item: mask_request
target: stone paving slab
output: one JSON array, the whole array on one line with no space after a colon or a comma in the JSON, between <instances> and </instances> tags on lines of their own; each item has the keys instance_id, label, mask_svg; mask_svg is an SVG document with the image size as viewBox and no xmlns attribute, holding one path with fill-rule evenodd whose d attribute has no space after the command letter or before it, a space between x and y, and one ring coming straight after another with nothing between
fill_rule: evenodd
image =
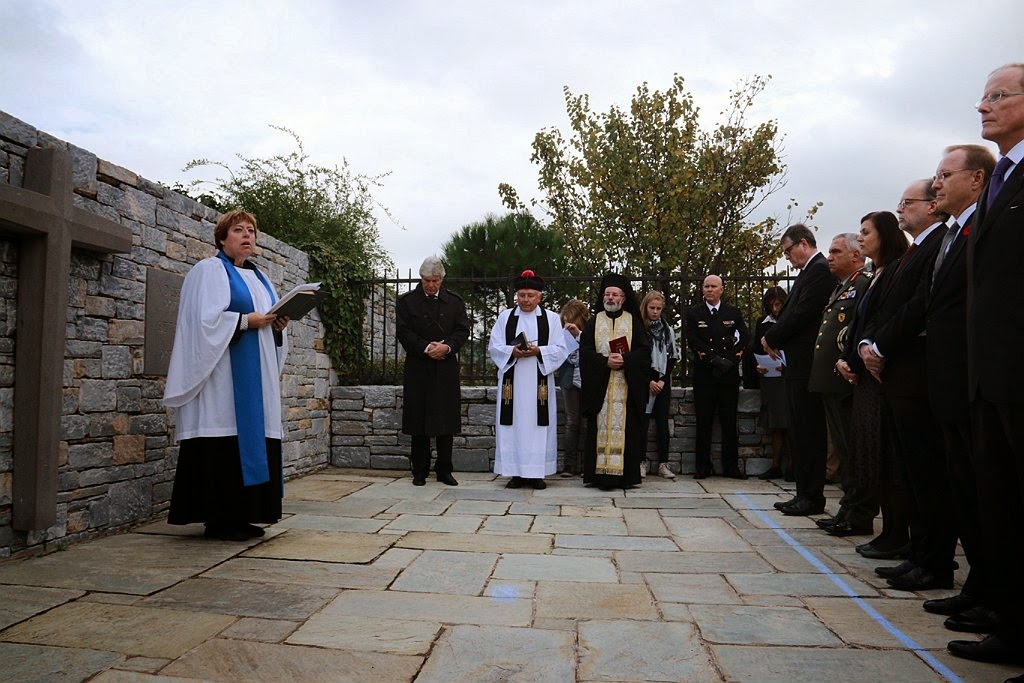
<instances>
[{"instance_id":1,"label":"stone paving slab","mask_svg":"<svg viewBox=\"0 0 1024 683\"><path fill-rule=\"evenodd\" d=\"M590 517L613 518L623 518L623 510L606 504L574 504L572 505L562 505L560 512L561 516L566 517Z\"/></svg>"},{"instance_id":2,"label":"stone paving slab","mask_svg":"<svg viewBox=\"0 0 1024 683\"><path fill-rule=\"evenodd\" d=\"M616 563L622 571L689 573L710 573L714 574L771 572L772 568L766 561L754 552L697 552L679 553L640 551L616 551L615 556Z\"/></svg>"},{"instance_id":3,"label":"stone paving slab","mask_svg":"<svg viewBox=\"0 0 1024 683\"><path fill-rule=\"evenodd\" d=\"M505 515L509 508L512 504L506 501L458 500L450 506L449 513L454 514L481 515Z\"/></svg>"},{"instance_id":4,"label":"stone paving slab","mask_svg":"<svg viewBox=\"0 0 1024 683\"><path fill-rule=\"evenodd\" d=\"M334 516L358 518L371 518L381 513L396 502L392 499L382 499L356 498L349 496L342 500L333 502L293 500L286 497L283 502L283 512L287 514L297 514L333 517Z\"/></svg>"},{"instance_id":5,"label":"stone paving slab","mask_svg":"<svg viewBox=\"0 0 1024 683\"><path fill-rule=\"evenodd\" d=\"M943 650L951 639L976 639L981 637L968 633L956 633L943 628L944 616L931 614L921 609L921 600L871 599L864 602L924 649ZM816 613L819 619L848 644L867 647L892 647L894 637L879 623L862 609L851 607L849 600L838 598L811 598L805 598L806 604Z\"/></svg>"},{"instance_id":6,"label":"stone paving slab","mask_svg":"<svg viewBox=\"0 0 1024 683\"><path fill-rule=\"evenodd\" d=\"M221 614L180 609L163 609L147 606L127 606L96 603L77 602L63 605L4 631L2 637L5 641L61 647L87 649L170 659L180 656L218 633L233 622L235 618Z\"/></svg>"},{"instance_id":7,"label":"stone paving slab","mask_svg":"<svg viewBox=\"0 0 1024 683\"><path fill-rule=\"evenodd\" d=\"M367 482L355 482L322 477L315 474L290 481L286 485L286 494L288 498L299 500L334 501L369 486Z\"/></svg>"},{"instance_id":8,"label":"stone paving slab","mask_svg":"<svg viewBox=\"0 0 1024 683\"><path fill-rule=\"evenodd\" d=\"M779 571L800 573L816 570L805 557L787 545L764 545L756 548L757 552ZM823 546L804 549L831 571L837 573L847 573L847 567L834 559L827 553L828 548ZM853 574L866 583L871 583L866 575ZM872 570L870 574L874 576Z\"/></svg>"},{"instance_id":9,"label":"stone paving slab","mask_svg":"<svg viewBox=\"0 0 1024 683\"><path fill-rule=\"evenodd\" d=\"M498 488L494 489L474 489L461 486L457 488L447 488L438 496L438 500L483 500L508 502L512 503L530 501L532 494L532 490Z\"/></svg>"},{"instance_id":10,"label":"stone paving slab","mask_svg":"<svg viewBox=\"0 0 1024 683\"><path fill-rule=\"evenodd\" d=\"M325 605L339 593L336 589L316 586L306 586L278 583L259 583L208 578L196 578L181 583L144 600L142 605L173 608L177 610L194 610L226 615L272 618L295 620L305 619Z\"/></svg>"},{"instance_id":11,"label":"stone paving slab","mask_svg":"<svg viewBox=\"0 0 1024 683\"><path fill-rule=\"evenodd\" d=\"M144 534L125 534L74 545L64 552L0 564L0 584L16 584L142 595L147 595L177 583L235 555L252 543L225 543L208 539Z\"/></svg>"},{"instance_id":12,"label":"stone paving slab","mask_svg":"<svg viewBox=\"0 0 1024 683\"><path fill-rule=\"evenodd\" d=\"M531 555L505 554L499 561L492 576L499 579L520 580L599 582L606 583L617 582L617 574L614 564L608 559L585 557L572 557L552 555Z\"/></svg>"},{"instance_id":13,"label":"stone paving slab","mask_svg":"<svg viewBox=\"0 0 1024 683\"><path fill-rule=\"evenodd\" d=\"M625 585L613 583L601 584L557 581L538 581L536 595L536 619L565 619L578 620L601 619L656 620L659 616L651 595L645 585Z\"/></svg>"},{"instance_id":14,"label":"stone paving slab","mask_svg":"<svg viewBox=\"0 0 1024 683\"><path fill-rule=\"evenodd\" d=\"M629 497L616 503L620 508L663 509L731 510L724 501L716 497L689 496L655 497Z\"/></svg>"},{"instance_id":15,"label":"stone paving slab","mask_svg":"<svg viewBox=\"0 0 1024 683\"><path fill-rule=\"evenodd\" d=\"M263 642L281 642L295 631L303 622L279 619L271 619L252 617L241 617L219 635L233 639L258 641Z\"/></svg>"},{"instance_id":16,"label":"stone paving slab","mask_svg":"<svg viewBox=\"0 0 1024 683\"><path fill-rule=\"evenodd\" d=\"M449 501L427 500L420 501L399 501L387 509L388 514L400 515L404 514L425 515L441 515L453 504Z\"/></svg>"},{"instance_id":17,"label":"stone paving slab","mask_svg":"<svg viewBox=\"0 0 1024 683\"><path fill-rule=\"evenodd\" d=\"M835 596L846 595L846 592L826 576L814 573L757 574L727 573L727 578L740 594L756 594L818 596ZM849 576L845 575L840 577L844 584L857 595L863 597L874 597L879 594L868 585Z\"/></svg>"},{"instance_id":18,"label":"stone paving slab","mask_svg":"<svg viewBox=\"0 0 1024 683\"><path fill-rule=\"evenodd\" d=\"M391 586L391 590L402 591L472 595L480 595L490 576L499 555L488 553L427 550L408 566Z\"/></svg>"},{"instance_id":19,"label":"stone paving slab","mask_svg":"<svg viewBox=\"0 0 1024 683\"><path fill-rule=\"evenodd\" d=\"M690 611L704 639L713 643L725 644L806 646L813 647L834 647L843 645L842 641L830 632L808 609L793 607L765 607L722 605L695 605L690 605Z\"/></svg>"},{"instance_id":20,"label":"stone paving slab","mask_svg":"<svg viewBox=\"0 0 1024 683\"><path fill-rule=\"evenodd\" d=\"M393 544L395 539L391 537L374 534L296 529L289 529L282 534L266 541L246 552L244 556L251 557L304 560L316 560L326 562L368 563L372 561Z\"/></svg>"},{"instance_id":21,"label":"stone paving slab","mask_svg":"<svg viewBox=\"0 0 1024 683\"><path fill-rule=\"evenodd\" d=\"M707 574L686 574L652 573L643 576L658 602L701 604L741 604L742 600L736 592L722 576Z\"/></svg>"},{"instance_id":22,"label":"stone paving slab","mask_svg":"<svg viewBox=\"0 0 1024 683\"><path fill-rule=\"evenodd\" d=\"M414 531L407 534L396 543L396 547L429 550L444 550L474 552L501 553L511 552L536 554L549 553L552 547L552 535L524 534L468 534Z\"/></svg>"},{"instance_id":23,"label":"stone paving slab","mask_svg":"<svg viewBox=\"0 0 1024 683\"><path fill-rule=\"evenodd\" d=\"M0 630L59 605L79 598L86 594L82 591L65 589L24 586L0 585Z\"/></svg>"},{"instance_id":24,"label":"stone paving slab","mask_svg":"<svg viewBox=\"0 0 1024 683\"><path fill-rule=\"evenodd\" d=\"M631 508L622 510L623 519L626 524L628 534L632 536L669 536L670 533L658 510L654 509L644 509Z\"/></svg>"},{"instance_id":25,"label":"stone paving slab","mask_svg":"<svg viewBox=\"0 0 1024 683\"><path fill-rule=\"evenodd\" d=\"M161 673L204 680L259 682L320 683L326 681L360 683L371 681L411 681L423 658L416 656L328 649L295 645L257 643L217 639L205 643L183 657L171 663Z\"/></svg>"},{"instance_id":26,"label":"stone paving slab","mask_svg":"<svg viewBox=\"0 0 1024 683\"><path fill-rule=\"evenodd\" d=\"M690 624L609 620L582 622L579 627L579 645L581 652L579 671L579 681L699 681L703 683L722 680L716 671L707 651L702 647L696 629Z\"/></svg>"},{"instance_id":27,"label":"stone paving slab","mask_svg":"<svg viewBox=\"0 0 1024 683\"><path fill-rule=\"evenodd\" d=\"M614 536L570 534L558 534L555 538L555 548L570 549L619 550L640 550L678 552L678 547L671 539L658 537Z\"/></svg>"},{"instance_id":28,"label":"stone paving slab","mask_svg":"<svg viewBox=\"0 0 1024 683\"><path fill-rule=\"evenodd\" d=\"M394 619L439 622L449 624L472 624L485 625L528 626L532 615L532 601L526 598L480 597L453 595L441 595L388 591L347 591L340 595L321 612L325 614L336 614Z\"/></svg>"},{"instance_id":29,"label":"stone paving slab","mask_svg":"<svg viewBox=\"0 0 1024 683\"><path fill-rule=\"evenodd\" d=\"M450 683L454 681L485 681L517 683L562 683L575 680L575 638L573 633L536 629L460 625L447 630L440 640L416 679L417 683Z\"/></svg>"},{"instance_id":30,"label":"stone paving slab","mask_svg":"<svg viewBox=\"0 0 1024 683\"><path fill-rule=\"evenodd\" d=\"M522 515L506 515L504 516L489 516L485 518L484 523L480 530L481 532L506 534L511 533L523 533L528 532L533 523L533 517Z\"/></svg>"},{"instance_id":31,"label":"stone paving slab","mask_svg":"<svg viewBox=\"0 0 1024 683\"><path fill-rule=\"evenodd\" d=\"M425 655L430 649L442 626L434 622L401 620L337 614L326 611L312 617L287 639L287 643L346 650L381 652L405 655Z\"/></svg>"},{"instance_id":32,"label":"stone paving slab","mask_svg":"<svg viewBox=\"0 0 1024 683\"><path fill-rule=\"evenodd\" d=\"M714 518L701 518L697 519L667 518L665 524L675 541L683 551L716 552L749 552L750 547L725 520Z\"/></svg>"},{"instance_id":33,"label":"stone paving slab","mask_svg":"<svg viewBox=\"0 0 1024 683\"><path fill-rule=\"evenodd\" d=\"M813 681L841 681L845 683L878 683L882 681L898 681L902 683L935 683L942 679L920 659L907 651L863 650L717 645L711 647L719 666L729 681L756 681L760 683L789 683L809 680L808 673L813 672Z\"/></svg>"},{"instance_id":34,"label":"stone paving slab","mask_svg":"<svg viewBox=\"0 0 1024 683\"><path fill-rule=\"evenodd\" d=\"M389 567L378 562L369 565L271 559L242 557L220 564L201 574L203 578L245 581L260 583L280 583L319 586L343 589L383 589L393 581L403 567Z\"/></svg>"},{"instance_id":35,"label":"stone paving slab","mask_svg":"<svg viewBox=\"0 0 1024 683\"><path fill-rule=\"evenodd\" d=\"M387 520L358 518L339 516L332 516L295 514L278 522L273 526L274 530L299 529L330 531L346 531L360 533L375 533L387 524Z\"/></svg>"},{"instance_id":36,"label":"stone paving slab","mask_svg":"<svg viewBox=\"0 0 1024 683\"><path fill-rule=\"evenodd\" d=\"M409 514L402 514L386 526L385 530L400 531L427 531L465 533L473 533L480 527L483 521L483 517L476 515L444 516L433 516Z\"/></svg>"},{"instance_id":37,"label":"stone paving slab","mask_svg":"<svg viewBox=\"0 0 1024 683\"><path fill-rule=\"evenodd\" d=\"M559 517L537 516L531 530L536 533L569 534L614 535L623 536L627 534L625 523L620 519L596 517Z\"/></svg>"},{"instance_id":38,"label":"stone paving slab","mask_svg":"<svg viewBox=\"0 0 1024 683\"><path fill-rule=\"evenodd\" d=\"M30 644L0 642L0 667L4 680L12 682L27 683L70 683L89 680L96 674L119 663L124 657L119 653L67 647L53 647Z\"/></svg>"}]
</instances>

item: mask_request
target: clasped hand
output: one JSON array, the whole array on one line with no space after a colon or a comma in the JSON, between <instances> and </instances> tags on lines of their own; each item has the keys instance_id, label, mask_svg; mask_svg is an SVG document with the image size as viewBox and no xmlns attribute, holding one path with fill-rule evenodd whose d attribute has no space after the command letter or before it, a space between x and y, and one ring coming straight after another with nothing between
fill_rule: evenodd
<instances>
[{"instance_id":1,"label":"clasped hand","mask_svg":"<svg viewBox=\"0 0 1024 683\"><path fill-rule=\"evenodd\" d=\"M521 358L537 356L540 352L538 346L531 344L525 349L523 349L517 346L513 347L512 356L515 358Z\"/></svg>"},{"instance_id":2,"label":"clasped hand","mask_svg":"<svg viewBox=\"0 0 1024 683\"><path fill-rule=\"evenodd\" d=\"M272 325L274 330L279 331L283 330L287 325L289 321L289 317L279 317L272 313L259 313L253 312L246 315L248 320L247 329L259 329L268 325Z\"/></svg>"}]
</instances>

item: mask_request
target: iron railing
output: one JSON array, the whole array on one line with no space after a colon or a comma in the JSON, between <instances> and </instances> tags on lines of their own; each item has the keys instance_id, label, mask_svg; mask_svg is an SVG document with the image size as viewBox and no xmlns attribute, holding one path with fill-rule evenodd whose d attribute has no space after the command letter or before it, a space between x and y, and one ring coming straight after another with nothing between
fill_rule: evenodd
<instances>
[{"instance_id":1,"label":"iron railing","mask_svg":"<svg viewBox=\"0 0 1024 683\"><path fill-rule=\"evenodd\" d=\"M362 289L366 305L361 362L355 381L370 384L401 384L404 353L395 335L395 304L398 297L414 288L420 280L410 272L405 276L398 274L357 281L352 284ZM470 339L461 352L461 372L464 385L488 385L496 379L494 366L487 353L488 340L494 323L501 311L513 305L514 295L510 277L483 277L461 278L445 278L444 286L461 295L473 324ZM701 287L704 275L674 274L629 276L639 301L643 293L651 289L659 289L666 297L665 315L675 330L684 361L677 366L677 384L687 384L688 372L686 345L681 326L686 309L702 300ZM740 308L752 333L755 325L763 316L761 303L764 290L771 286L780 285L788 289L796 274L777 271L769 274L723 277L725 288L724 300ZM570 298L578 298L592 307L597 304L597 292L601 276L545 276L545 295L542 305L556 311Z\"/></svg>"}]
</instances>

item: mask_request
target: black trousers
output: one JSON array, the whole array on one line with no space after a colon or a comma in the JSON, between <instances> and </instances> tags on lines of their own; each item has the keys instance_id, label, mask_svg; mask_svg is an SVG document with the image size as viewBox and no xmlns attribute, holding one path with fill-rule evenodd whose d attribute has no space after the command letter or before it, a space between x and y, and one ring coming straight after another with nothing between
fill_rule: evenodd
<instances>
[{"instance_id":1,"label":"black trousers","mask_svg":"<svg viewBox=\"0 0 1024 683\"><path fill-rule=\"evenodd\" d=\"M971 405L970 410L979 500L979 515L984 541L983 548L988 557L986 567L992 574L992 599L990 603L1002 616L1001 635L1024 648L1024 591L1022 587L1021 568L1024 564L1024 439L1024 404L995 404L979 396Z\"/></svg>"},{"instance_id":2,"label":"black trousers","mask_svg":"<svg viewBox=\"0 0 1024 683\"><path fill-rule=\"evenodd\" d=\"M884 402L892 414L897 447L897 460L907 498L910 524L911 546L911 559L915 564L937 572L952 571L956 540L956 532L945 456L938 426L929 408L925 397L912 397L886 396Z\"/></svg>"},{"instance_id":3,"label":"black trousers","mask_svg":"<svg viewBox=\"0 0 1024 683\"><path fill-rule=\"evenodd\" d=\"M411 438L412 442L410 459L413 476L419 478L426 478L430 471L431 454L430 443L431 437L426 435L413 435ZM434 468L436 474L441 476L452 473L453 468L452 461L453 435L435 435L437 456Z\"/></svg>"},{"instance_id":4,"label":"black trousers","mask_svg":"<svg viewBox=\"0 0 1024 683\"><path fill-rule=\"evenodd\" d=\"M724 471L738 466L737 404L738 406L739 384L718 384L703 383L694 385L694 395L696 422L695 463L697 472L712 472L711 449L713 424L717 414L721 435L721 462Z\"/></svg>"},{"instance_id":5,"label":"black trousers","mask_svg":"<svg viewBox=\"0 0 1024 683\"><path fill-rule=\"evenodd\" d=\"M797 496L816 504L825 504L824 489L826 475L827 449L827 429L824 407L819 393L808 392L806 379L786 379L787 400L790 411L790 441L792 456L792 468L796 485Z\"/></svg>"},{"instance_id":6,"label":"black trousers","mask_svg":"<svg viewBox=\"0 0 1024 683\"><path fill-rule=\"evenodd\" d=\"M643 430L646 438L649 432L649 425L652 420L655 425L655 440L657 456L657 462L662 463L667 462L668 456L670 437L669 411L671 400L671 391L667 383L665 389L659 394L655 398L651 413L644 416Z\"/></svg>"},{"instance_id":7,"label":"black trousers","mask_svg":"<svg viewBox=\"0 0 1024 683\"><path fill-rule=\"evenodd\" d=\"M964 415L962 419L952 421L944 420L939 422L943 440L948 478L957 532L970 568L961 592L987 602L987 593L991 585L991 578L985 566L988 554L984 549L984 540L979 513L979 502L969 415Z\"/></svg>"}]
</instances>

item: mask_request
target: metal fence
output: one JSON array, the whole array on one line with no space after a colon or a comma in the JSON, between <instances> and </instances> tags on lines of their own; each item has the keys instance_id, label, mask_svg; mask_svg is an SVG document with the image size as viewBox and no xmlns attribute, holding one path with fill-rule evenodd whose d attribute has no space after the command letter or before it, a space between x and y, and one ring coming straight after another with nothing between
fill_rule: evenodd
<instances>
[{"instance_id":1,"label":"metal fence","mask_svg":"<svg viewBox=\"0 0 1024 683\"><path fill-rule=\"evenodd\" d=\"M360 369L355 380L367 384L401 384L404 352L396 337L395 306L398 297L416 287L420 280L410 272L404 277L399 274L354 282L362 289L366 308ZM486 350L490 333L499 313L515 303L511 277L489 277L457 278L445 278L444 286L463 296L472 325L471 337L460 353L463 385L487 385L496 380L495 369ZM629 276L639 300L650 289L660 290L666 297L665 315L675 330L683 360L676 368L676 385L688 384L689 357L681 327L686 309L702 300L701 287L704 275L676 274ZM762 295L768 287L780 285L787 289L796 276L788 271L768 274L723 278L725 289L723 300L740 308L752 334L755 325L762 317ZM544 307L556 311L571 298L578 298L593 307L598 303L597 292L602 275L584 276L545 277Z\"/></svg>"}]
</instances>

